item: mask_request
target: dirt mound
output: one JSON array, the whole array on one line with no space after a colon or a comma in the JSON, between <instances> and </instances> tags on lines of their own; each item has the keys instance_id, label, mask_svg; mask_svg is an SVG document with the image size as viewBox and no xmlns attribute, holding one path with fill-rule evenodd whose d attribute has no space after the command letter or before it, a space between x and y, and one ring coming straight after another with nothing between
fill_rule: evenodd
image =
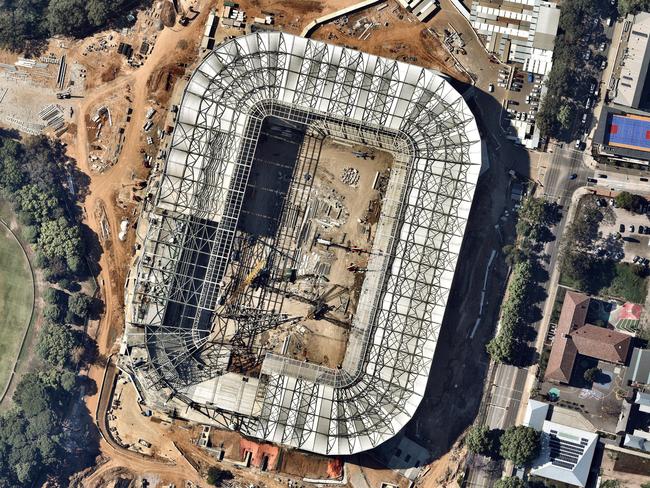
<instances>
[{"instance_id":1,"label":"dirt mound","mask_svg":"<svg viewBox=\"0 0 650 488\"><path fill-rule=\"evenodd\" d=\"M173 27L176 22L176 13L173 6L171 1L165 1L161 7L160 18L164 26L169 27Z\"/></svg>"},{"instance_id":2,"label":"dirt mound","mask_svg":"<svg viewBox=\"0 0 650 488\"><path fill-rule=\"evenodd\" d=\"M152 97L160 103L165 104L170 97L172 88L178 79L184 75L186 69L177 63L166 65L154 72L151 75L147 82L147 88Z\"/></svg>"}]
</instances>

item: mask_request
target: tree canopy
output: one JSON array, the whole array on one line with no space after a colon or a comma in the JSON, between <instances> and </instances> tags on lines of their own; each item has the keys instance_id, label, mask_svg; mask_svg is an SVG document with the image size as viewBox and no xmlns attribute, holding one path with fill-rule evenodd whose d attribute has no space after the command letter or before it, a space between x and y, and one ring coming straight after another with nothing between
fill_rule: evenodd
<instances>
[{"instance_id":1,"label":"tree canopy","mask_svg":"<svg viewBox=\"0 0 650 488\"><path fill-rule=\"evenodd\" d=\"M83 252L83 244L80 232L79 227L75 225L71 225L64 217L58 219L45 222L41 227L41 231L37 243L37 249L43 253L48 258L60 258L65 260L68 266L73 272L78 270L72 269L79 264L75 264Z\"/></svg>"},{"instance_id":2,"label":"tree canopy","mask_svg":"<svg viewBox=\"0 0 650 488\"><path fill-rule=\"evenodd\" d=\"M646 202L645 198L641 196L624 191L622 191L616 196L615 201L618 206L632 212L639 212L641 208Z\"/></svg>"},{"instance_id":3,"label":"tree canopy","mask_svg":"<svg viewBox=\"0 0 650 488\"><path fill-rule=\"evenodd\" d=\"M105 25L111 18L123 14L126 0L13 0L4 2L0 8L0 46L16 51L24 50L30 42L45 40L48 36L61 34L76 37L83 37L89 34L93 29Z\"/></svg>"},{"instance_id":4,"label":"tree canopy","mask_svg":"<svg viewBox=\"0 0 650 488\"><path fill-rule=\"evenodd\" d=\"M78 341L69 329L65 326L57 324L48 323L43 326L41 330L36 348L39 357L46 362L52 365L60 368L66 366L70 361L74 348L79 345Z\"/></svg>"},{"instance_id":5,"label":"tree canopy","mask_svg":"<svg viewBox=\"0 0 650 488\"><path fill-rule=\"evenodd\" d=\"M493 453L493 443L490 434L490 430L484 426L473 426L469 431L465 439L465 442L469 451L476 454L491 456Z\"/></svg>"},{"instance_id":6,"label":"tree canopy","mask_svg":"<svg viewBox=\"0 0 650 488\"><path fill-rule=\"evenodd\" d=\"M66 405L75 387L74 381L70 382L70 374L74 379L74 374L70 372L49 371L26 374L16 387L13 397L16 408L0 415L0 480L0 486L30 486L35 482L42 470L52 470L60 466L64 455L62 421Z\"/></svg>"},{"instance_id":7,"label":"tree canopy","mask_svg":"<svg viewBox=\"0 0 650 488\"><path fill-rule=\"evenodd\" d=\"M631 13L634 14L644 11L650 11L650 0L618 0L617 8L621 16L624 16Z\"/></svg>"},{"instance_id":8,"label":"tree canopy","mask_svg":"<svg viewBox=\"0 0 650 488\"><path fill-rule=\"evenodd\" d=\"M510 460L517 466L522 466L533 460L539 451L540 445L540 434L534 429L530 427L521 426L513 426L507 429L500 439L501 444L500 451L503 457Z\"/></svg>"},{"instance_id":9,"label":"tree canopy","mask_svg":"<svg viewBox=\"0 0 650 488\"><path fill-rule=\"evenodd\" d=\"M525 488L525 484L524 481L516 477L506 477L496 481L493 488Z\"/></svg>"}]
</instances>

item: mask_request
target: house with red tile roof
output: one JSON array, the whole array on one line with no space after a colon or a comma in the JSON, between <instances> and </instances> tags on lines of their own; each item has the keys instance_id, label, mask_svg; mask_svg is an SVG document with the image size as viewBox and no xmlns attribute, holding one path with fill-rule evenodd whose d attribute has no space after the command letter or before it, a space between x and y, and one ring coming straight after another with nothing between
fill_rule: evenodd
<instances>
[{"instance_id":1,"label":"house with red tile roof","mask_svg":"<svg viewBox=\"0 0 650 488\"><path fill-rule=\"evenodd\" d=\"M586 323L590 299L587 295L569 290L566 294L556 331L544 378L547 381L559 383L569 383L576 359L578 354L608 362L620 364L625 364L630 348L632 337L628 335L609 328L595 326Z\"/></svg>"}]
</instances>

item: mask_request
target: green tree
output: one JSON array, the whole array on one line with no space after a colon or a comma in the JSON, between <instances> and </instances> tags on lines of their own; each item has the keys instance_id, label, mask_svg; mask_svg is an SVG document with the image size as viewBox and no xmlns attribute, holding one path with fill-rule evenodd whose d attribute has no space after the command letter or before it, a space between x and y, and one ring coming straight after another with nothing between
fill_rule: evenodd
<instances>
[{"instance_id":1,"label":"green tree","mask_svg":"<svg viewBox=\"0 0 650 488\"><path fill-rule=\"evenodd\" d=\"M618 480L614 479L612 480L608 480L604 481L600 484L600 488L621 488L621 482Z\"/></svg>"},{"instance_id":2,"label":"green tree","mask_svg":"<svg viewBox=\"0 0 650 488\"><path fill-rule=\"evenodd\" d=\"M618 194L615 199L616 204L620 207L630 211L636 212L645 203L645 199L641 196L629 193L630 192L623 191Z\"/></svg>"},{"instance_id":3,"label":"green tree","mask_svg":"<svg viewBox=\"0 0 650 488\"><path fill-rule=\"evenodd\" d=\"M465 443L469 451L476 454L489 455L492 450L492 443L490 437L490 430L484 426L473 426L468 432L465 439Z\"/></svg>"},{"instance_id":4,"label":"green tree","mask_svg":"<svg viewBox=\"0 0 650 488\"><path fill-rule=\"evenodd\" d=\"M646 11L650 11L650 0L618 0L617 8L621 16L625 16L630 13L635 14L639 12Z\"/></svg>"},{"instance_id":5,"label":"green tree","mask_svg":"<svg viewBox=\"0 0 650 488\"><path fill-rule=\"evenodd\" d=\"M46 17L48 30L52 34L59 34L80 37L88 30L88 20L84 0L50 0L48 5Z\"/></svg>"},{"instance_id":6,"label":"green tree","mask_svg":"<svg viewBox=\"0 0 650 488\"><path fill-rule=\"evenodd\" d=\"M64 294L59 290L55 288L49 287L43 292L43 297L46 303L51 304L60 304L63 302Z\"/></svg>"},{"instance_id":7,"label":"green tree","mask_svg":"<svg viewBox=\"0 0 650 488\"><path fill-rule=\"evenodd\" d=\"M79 228L75 226L70 225L65 218L61 218L43 223L41 229L41 233L37 242L37 247L48 259L57 258L63 258L68 264L81 256L83 252L83 244Z\"/></svg>"},{"instance_id":8,"label":"green tree","mask_svg":"<svg viewBox=\"0 0 650 488\"><path fill-rule=\"evenodd\" d=\"M17 202L20 210L29 214L32 220L39 225L48 220L62 216L62 210L58 200L54 195L49 192L41 190L37 185L30 184L23 187L16 192Z\"/></svg>"},{"instance_id":9,"label":"green tree","mask_svg":"<svg viewBox=\"0 0 650 488\"><path fill-rule=\"evenodd\" d=\"M512 426L505 431L500 440L501 444L500 451L503 457L512 461L517 466L522 466L533 460L536 456L540 448L539 443L540 435L536 430L530 427L522 426Z\"/></svg>"},{"instance_id":10,"label":"green tree","mask_svg":"<svg viewBox=\"0 0 650 488\"><path fill-rule=\"evenodd\" d=\"M36 348L39 357L46 362L52 365L60 368L69 364L73 350L79 343L67 327L55 324L45 324L41 330Z\"/></svg>"},{"instance_id":11,"label":"green tree","mask_svg":"<svg viewBox=\"0 0 650 488\"><path fill-rule=\"evenodd\" d=\"M82 293L76 293L71 295L68 302L68 312L72 319L71 322L76 322L85 320L89 314L92 306L93 301L91 297Z\"/></svg>"},{"instance_id":12,"label":"green tree","mask_svg":"<svg viewBox=\"0 0 650 488\"><path fill-rule=\"evenodd\" d=\"M516 477L506 477L496 481L493 488L525 488L525 483L520 479Z\"/></svg>"},{"instance_id":13,"label":"green tree","mask_svg":"<svg viewBox=\"0 0 650 488\"><path fill-rule=\"evenodd\" d=\"M558 121L563 129L570 129L571 125L574 118L574 112L572 106L568 104L565 104L560 107L557 116Z\"/></svg>"},{"instance_id":14,"label":"green tree","mask_svg":"<svg viewBox=\"0 0 650 488\"><path fill-rule=\"evenodd\" d=\"M61 323L63 318L64 314L62 306L58 303L51 303L53 304L48 304L45 308L43 312L44 317L49 321L53 323Z\"/></svg>"},{"instance_id":15,"label":"green tree","mask_svg":"<svg viewBox=\"0 0 650 488\"><path fill-rule=\"evenodd\" d=\"M91 24L95 26L102 26L109 20L109 16L119 8L122 2L118 0L87 0L86 6L87 16Z\"/></svg>"},{"instance_id":16,"label":"green tree","mask_svg":"<svg viewBox=\"0 0 650 488\"><path fill-rule=\"evenodd\" d=\"M17 191L24 183L26 179L25 175L22 170L21 163L23 155L23 150L21 145L17 142L10 139L4 139L0 145L0 187L10 193Z\"/></svg>"},{"instance_id":17,"label":"green tree","mask_svg":"<svg viewBox=\"0 0 650 488\"><path fill-rule=\"evenodd\" d=\"M584 379L589 382L594 382L601 373L602 371L601 369L597 367L587 369L584 373Z\"/></svg>"}]
</instances>

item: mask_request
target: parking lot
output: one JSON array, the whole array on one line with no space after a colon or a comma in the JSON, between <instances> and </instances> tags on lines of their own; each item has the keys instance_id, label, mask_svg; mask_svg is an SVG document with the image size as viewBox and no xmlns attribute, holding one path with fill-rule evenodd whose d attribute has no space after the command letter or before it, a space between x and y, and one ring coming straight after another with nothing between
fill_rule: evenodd
<instances>
[{"instance_id":1,"label":"parking lot","mask_svg":"<svg viewBox=\"0 0 650 488\"><path fill-rule=\"evenodd\" d=\"M609 236L614 240L618 240L622 242L623 252L622 261L627 262L634 262L650 266L650 217L646 214L636 214L621 208L614 207L611 203L611 199L600 198L601 205L607 205L606 218L601 222L600 229L604 240ZM618 239L619 233L622 238Z\"/></svg>"},{"instance_id":2,"label":"parking lot","mask_svg":"<svg viewBox=\"0 0 650 488\"><path fill-rule=\"evenodd\" d=\"M507 127L512 136L518 135L520 139L524 139L528 135L532 135L534 128L535 115L538 109L541 96L542 84L542 76L531 73L524 72L513 67L514 72L510 73L505 69L500 70L499 77L497 81L497 85L505 89L507 97L505 104L505 109L502 114L502 126Z\"/></svg>"}]
</instances>

